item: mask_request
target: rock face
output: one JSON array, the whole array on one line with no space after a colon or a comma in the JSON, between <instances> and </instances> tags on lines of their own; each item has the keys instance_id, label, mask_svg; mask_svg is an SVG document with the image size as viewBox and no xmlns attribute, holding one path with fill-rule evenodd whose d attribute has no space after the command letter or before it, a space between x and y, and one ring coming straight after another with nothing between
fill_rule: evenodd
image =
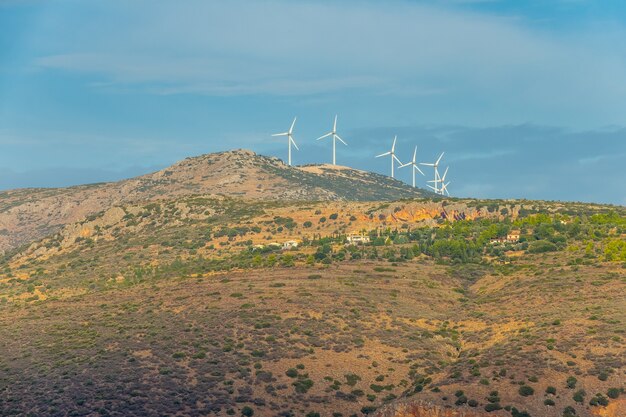
<instances>
[{"instance_id":1,"label":"rock face","mask_svg":"<svg viewBox=\"0 0 626 417\"><path fill-rule=\"evenodd\" d=\"M209 194L260 200L343 200L362 201L389 200L429 196L429 192L411 187L399 181L380 175L348 168L323 165L291 167L276 158L261 156L246 150L237 150L188 158L160 171L135 178L113 183L96 184L54 189L27 189L13 190L0 193L0 253L41 238L58 231L65 225L114 206L136 202L143 202L196 194Z\"/></svg>"}]
</instances>

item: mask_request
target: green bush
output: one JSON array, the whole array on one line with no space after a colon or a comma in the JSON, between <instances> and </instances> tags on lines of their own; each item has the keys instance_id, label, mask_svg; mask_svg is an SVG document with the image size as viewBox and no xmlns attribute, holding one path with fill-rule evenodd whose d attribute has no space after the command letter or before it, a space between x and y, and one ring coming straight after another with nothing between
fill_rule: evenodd
<instances>
[{"instance_id":1,"label":"green bush","mask_svg":"<svg viewBox=\"0 0 626 417\"><path fill-rule=\"evenodd\" d=\"M612 399L616 399L618 398L620 394L620 390L617 388L609 388L607 392L607 396Z\"/></svg>"},{"instance_id":2,"label":"green bush","mask_svg":"<svg viewBox=\"0 0 626 417\"><path fill-rule=\"evenodd\" d=\"M584 398L586 394L587 393L583 390L579 390L575 392L573 396L574 401L575 401L579 403L583 403L584 402Z\"/></svg>"},{"instance_id":3,"label":"green bush","mask_svg":"<svg viewBox=\"0 0 626 417\"><path fill-rule=\"evenodd\" d=\"M563 417L575 417L576 415L576 411L573 407L569 406L568 406L564 408L563 413Z\"/></svg>"},{"instance_id":4,"label":"green bush","mask_svg":"<svg viewBox=\"0 0 626 417\"><path fill-rule=\"evenodd\" d=\"M548 386L546 389L546 393L549 394L556 395L557 391L557 389L556 388L552 386Z\"/></svg>"},{"instance_id":5,"label":"green bush","mask_svg":"<svg viewBox=\"0 0 626 417\"><path fill-rule=\"evenodd\" d=\"M518 390L519 394L526 397L534 394L534 389L531 387L526 385L522 385Z\"/></svg>"},{"instance_id":6,"label":"green bush","mask_svg":"<svg viewBox=\"0 0 626 417\"><path fill-rule=\"evenodd\" d=\"M302 394L307 392L313 385L313 381L309 379L302 379L297 381L292 384L295 388L295 391Z\"/></svg>"},{"instance_id":7,"label":"green bush","mask_svg":"<svg viewBox=\"0 0 626 417\"><path fill-rule=\"evenodd\" d=\"M558 246L548 241L544 240L537 240L529 244L528 251L530 253L542 253L556 251Z\"/></svg>"},{"instance_id":8,"label":"green bush","mask_svg":"<svg viewBox=\"0 0 626 417\"><path fill-rule=\"evenodd\" d=\"M242 416L246 417L250 417L254 415L254 411L251 407L247 406L244 406L241 411Z\"/></svg>"},{"instance_id":9,"label":"green bush","mask_svg":"<svg viewBox=\"0 0 626 417\"><path fill-rule=\"evenodd\" d=\"M500 410L502 409L501 405L498 403L490 403L486 405L485 405L484 409L486 410L484 411L490 412Z\"/></svg>"},{"instance_id":10,"label":"green bush","mask_svg":"<svg viewBox=\"0 0 626 417\"><path fill-rule=\"evenodd\" d=\"M572 389L576 388L577 380L575 377L571 376L567 378L566 383L567 388Z\"/></svg>"}]
</instances>

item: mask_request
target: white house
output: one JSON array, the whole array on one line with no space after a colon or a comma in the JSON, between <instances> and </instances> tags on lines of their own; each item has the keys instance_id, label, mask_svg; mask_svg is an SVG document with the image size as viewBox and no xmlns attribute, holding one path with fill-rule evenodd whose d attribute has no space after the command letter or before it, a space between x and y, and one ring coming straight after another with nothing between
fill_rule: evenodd
<instances>
[{"instance_id":1,"label":"white house","mask_svg":"<svg viewBox=\"0 0 626 417\"><path fill-rule=\"evenodd\" d=\"M351 234L347 236L347 243L353 245L365 244L370 243L370 237L366 235L360 234Z\"/></svg>"},{"instance_id":2,"label":"white house","mask_svg":"<svg viewBox=\"0 0 626 417\"><path fill-rule=\"evenodd\" d=\"M283 243L282 248L283 250L287 250L294 249L298 247L299 243L298 241L290 240L292 241L287 241Z\"/></svg>"}]
</instances>

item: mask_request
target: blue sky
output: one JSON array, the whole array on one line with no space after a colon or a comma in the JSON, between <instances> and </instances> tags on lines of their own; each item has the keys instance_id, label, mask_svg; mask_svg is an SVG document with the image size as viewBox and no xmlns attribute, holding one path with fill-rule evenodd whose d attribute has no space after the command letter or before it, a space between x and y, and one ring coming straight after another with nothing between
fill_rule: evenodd
<instances>
[{"instance_id":1,"label":"blue sky","mask_svg":"<svg viewBox=\"0 0 626 417\"><path fill-rule=\"evenodd\" d=\"M387 174L388 162L372 157L386 150L397 133L400 159L409 159L416 144L420 161L428 161L444 150L453 195L490 198L558 199L626 204L626 2L609 0L503 0L345 1L224 1L0 0L0 189L37 186L55 186L120 179L161 168L187 156L243 147L286 159L286 145L269 134L285 130L297 114L296 139L302 151L294 153L294 164L330 161L330 144L314 141L329 129L334 115L339 113L339 131L350 147L339 147L338 163ZM409 170L400 170L399 178L410 183Z\"/></svg>"}]
</instances>

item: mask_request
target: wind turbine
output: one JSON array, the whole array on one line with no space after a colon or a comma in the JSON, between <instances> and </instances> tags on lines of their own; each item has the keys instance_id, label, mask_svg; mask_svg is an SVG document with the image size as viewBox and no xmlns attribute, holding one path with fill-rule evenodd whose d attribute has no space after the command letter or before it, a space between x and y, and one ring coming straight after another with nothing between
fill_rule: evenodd
<instances>
[{"instance_id":1,"label":"wind turbine","mask_svg":"<svg viewBox=\"0 0 626 417\"><path fill-rule=\"evenodd\" d=\"M450 196L450 192L449 194L447 187L451 182L450 180L449 182L442 184L442 189L441 187L442 192L442 196L444 192L449 196Z\"/></svg>"},{"instance_id":2,"label":"wind turbine","mask_svg":"<svg viewBox=\"0 0 626 417\"><path fill-rule=\"evenodd\" d=\"M396 157L395 152L395 148L397 137L397 135L396 135L393 142L392 146L391 151L378 155L375 157L377 158L389 155L391 156L391 177L394 178L394 160L398 162L400 164L402 164L400 160Z\"/></svg>"},{"instance_id":3,"label":"wind turbine","mask_svg":"<svg viewBox=\"0 0 626 417\"><path fill-rule=\"evenodd\" d=\"M333 126L332 131L324 135L316 140L320 140L330 136L332 136L333 144L333 157L332 161L333 165L336 165L336 140L338 140L347 146L347 143L341 138L337 135L337 114L335 117Z\"/></svg>"},{"instance_id":4,"label":"wind turbine","mask_svg":"<svg viewBox=\"0 0 626 417\"><path fill-rule=\"evenodd\" d=\"M441 195L444 195L444 193L449 193L447 190L447 186L449 185L450 181L447 183L445 183L445 178L446 178L449 167L446 167L446 169L444 172L443 176L440 177L434 181L427 181L430 183L435 182L435 187L433 187L429 185L429 187L435 190L435 192ZM439 188L439 190L436 189L437 183L441 183L441 188Z\"/></svg>"},{"instance_id":5,"label":"wind turbine","mask_svg":"<svg viewBox=\"0 0 626 417\"><path fill-rule=\"evenodd\" d=\"M288 140L288 165L291 166L291 145L293 144L294 148L295 147L298 151L299 149L295 142L293 138L293 129L296 122L296 117L294 117L294 119L289 130L286 132L282 133L272 134L273 137L282 136L287 136Z\"/></svg>"},{"instance_id":6,"label":"wind turbine","mask_svg":"<svg viewBox=\"0 0 626 417\"><path fill-rule=\"evenodd\" d=\"M415 170L419 171L422 175L425 175L417 165L416 162L416 156L417 146L415 146L415 148L414 153L412 161L402 165L398 167L401 168L408 166L412 166L412 171L413 187L415 187L416 186L415 181Z\"/></svg>"},{"instance_id":7,"label":"wind turbine","mask_svg":"<svg viewBox=\"0 0 626 417\"><path fill-rule=\"evenodd\" d=\"M441 160L445 152L442 152L441 154L435 163L420 163L420 165L429 166L434 167L434 181L428 181L430 182L434 182L435 186L430 188L433 188L436 194L439 194L438 183L440 178L439 176L438 169L439 163Z\"/></svg>"}]
</instances>

